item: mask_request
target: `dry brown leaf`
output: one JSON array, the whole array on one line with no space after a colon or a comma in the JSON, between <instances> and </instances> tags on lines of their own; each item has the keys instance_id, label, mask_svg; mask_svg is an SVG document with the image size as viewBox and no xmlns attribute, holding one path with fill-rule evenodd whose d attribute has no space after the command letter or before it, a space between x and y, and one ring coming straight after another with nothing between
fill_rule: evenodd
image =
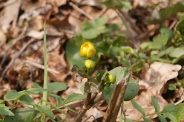
<instances>
[{"instance_id":1,"label":"dry brown leaf","mask_svg":"<svg viewBox=\"0 0 184 122\"><path fill-rule=\"evenodd\" d=\"M68 19L70 20L68 20L72 27L72 31L73 30L76 32L80 31L82 22L77 18L75 16L71 15L71 17L70 15Z\"/></svg>"},{"instance_id":2,"label":"dry brown leaf","mask_svg":"<svg viewBox=\"0 0 184 122\"><path fill-rule=\"evenodd\" d=\"M7 6L5 6L5 7L0 13L0 25L3 31L3 32L7 32L7 31L9 27L11 22L13 21L14 27L15 25L16 19L17 19L20 6L21 0L9 0L6 2Z\"/></svg>"},{"instance_id":3,"label":"dry brown leaf","mask_svg":"<svg viewBox=\"0 0 184 122\"><path fill-rule=\"evenodd\" d=\"M46 5L46 0L38 0L34 2L35 1L27 0L22 0L21 9L22 9L26 12L33 10L36 8L42 7Z\"/></svg>"},{"instance_id":4,"label":"dry brown leaf","mask_svg":"<svg viewBox=\"0 0 184 122\"><path fill-rule=\"evenodd\" d=\"M6 40L6 36L2 30L0 28L0 47L4 44Z\"/></svg>"},{"instance_id":5,"label":"dry brown leaf","mask_svg":"<svg viewBox=\"0 0 184 122\"><path fill-rule=\"evenodd\" d=\"M178 76L178 72L181 68L181 66L179 65L175 65L164 63L159 62L155 62L151 64L149 69L144 72L141 75L141 79L143 79L139 81L139 85L141 86L145 86L145 88L150 90L154 95L159 94L160 94L163 92L161 91L163 87L167 81L174 78Z\"/></svg>"},{"instance_id":6,"label":"dry brown leaf","mask_svg":"<svg viewBox=\"0 0 184 122\"><path fill-rule=\"evenodd\" d=\"M44 34L44 31L38 31L34 30L30 30L27 32L27 36L37 39L42 39Z\"/></svg>"},{"instance_id":7,"label":"dry brown leaf","mask_svg":"<svg viewBox=\"0 0 184 122\"><path fill-rule=\"evenodd\" d=\"M91 108L86 112L85 116L83 116L82 122L86 122L87 119L87 122L91 122L97 119L98 118L102 117L103 116L99 110L97 108L93 107Z\"/></svg>"},{"instance_id":8,"label":"dry brown leaf","mask_svg":"<svg viewBox=\"0 0 184 122\"><path fill-rule=\"evenodd\" d=\"M44 20L43 16L39 16L41 15L34 17L29 21L29 25L30 29L32 29L38 31L42 30L43 28L43 24L44 26L43 21Z\"/></svg>"},{"instance_id":9,"label":"dry brown leaf","mask_svg":"<svg viewBox=\"0 0 184 122\"><path fill-rule=\"evenodd\" d=\"M158 95L154 96L152 93L150 90L145 90L147 91L143 91L139 94L141 95L139 95L134 98L134 102L135 100L137 104L138 104L145 110L146 114L150 114L154 112L155 110L152 104L151 103L151 96L153 96L155 97L158 102L161 110L162 110L165 105L167 105L166 99L165 101L162 96ZM133 120L137 120L142 117L142 114L135 109L132 105L130 101L126 101L128 102L125 102L124 106L125 112L126 117ZM149 116L150 119L152 119L156 117L157 116Z\"/></svg>"},{"instance_id":10,"label":"dry brown leaf","mask_svg":"<svg viewBox=\"0 0 184 122\"><path fill-rule=\"evenodd\" d=\"M65 5L67 1L68 0L47 0L48 4L49 3L53 5L51 6L58 7L62 5Z\"/></svg>"},{"instance_id":11,"label":"dry brown leaf","mask_svg":"<svg viewBox=\"0 0 184 122\"><path fill-rule=\"evenodd\" d=\"M140 87L141 87L145 90L140 91L140 94L135 97L134 100L145 110L146 114L150 114L154 112L155 110L151 102L151 97L154 96L158 102L161 110L162 110L165 105L167 105L167 103L165 99L161 96L162 92L161 90L167 81L176 77L177 77L178 73L178 72L181 68L181 66L179 65L175 65L158 62L155 62L150 65L150 66L144 73L143 71L141 75L141 79L139 82ZM124 105L125 113L126 117L132 119L132 120L136 120L143 116L142 115L142 114L135 109L132 105L130 101L126 102L125 103L125 107ZM152 119L156 117L157 116L149 116L150 119Z\"/></svg>"}]
</instances>

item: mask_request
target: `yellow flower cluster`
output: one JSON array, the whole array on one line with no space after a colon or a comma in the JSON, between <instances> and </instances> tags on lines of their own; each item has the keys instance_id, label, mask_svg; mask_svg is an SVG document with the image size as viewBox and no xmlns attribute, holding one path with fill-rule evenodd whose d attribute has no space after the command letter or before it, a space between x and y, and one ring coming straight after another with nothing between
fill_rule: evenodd
<instances>
[{"instance_id":1,"label":"yellow flower cluster","mask_svg":"<svg viewBox=\"0 0 184 122\"><path fill-rule=\"evenodd\" d=\"M86 42L82 44L80 48L80 54L82 57L91 58L94 56L95 56L96 52L96 50L94 46L91 42ZM85 59L84 65L87 67L85 68L91 69L95 67L95 62L89 59L88 59L86 61Z\"/></svg>"},{"instance_id":2,"label":"yellow flower cluster","mask_svg":"<svg viewBox=\"0 0 184 122\"><path fill-rule=\"evenodd\" d=\"M80 55L83 57L91 58L96 54L96 50L92 43L89 42L85 42L85 43L81 45L80 50Z\"/></svg>"}]
</instances>

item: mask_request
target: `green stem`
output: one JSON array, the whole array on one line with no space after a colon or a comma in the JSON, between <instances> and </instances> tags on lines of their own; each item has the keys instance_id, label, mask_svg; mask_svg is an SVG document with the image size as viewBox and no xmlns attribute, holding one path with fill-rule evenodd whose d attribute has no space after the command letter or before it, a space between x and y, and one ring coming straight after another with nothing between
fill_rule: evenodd
<instances>
[{"instance_id":1,"label":"green stem","mask_svg":"<svg viewBox=\"0 0 184 122\"><path fill-rule=\"evenodd\" d=\"M145 117L156 115L160 114L158 113L160 112L153 112L155 113L148 114L141 117L137 120L134 122L141 122L139 121Z\"/></svg>"},{"instance_id":2,"label":"green stem","mask_svg":"<svg viewBox=\"0 0 184 122\"><path fill-rule=\"evenodd\" d=\"M46 39L46 19L44 22L44 81L43 88L46 89L47 89L48 85L48 79L47 64L47 54ZM43 94L43 100L42 98L43 102L42 100L42 105L46 105L47 101L48 94L47 91L44 91Z\"/></svg>"}]
</instances>

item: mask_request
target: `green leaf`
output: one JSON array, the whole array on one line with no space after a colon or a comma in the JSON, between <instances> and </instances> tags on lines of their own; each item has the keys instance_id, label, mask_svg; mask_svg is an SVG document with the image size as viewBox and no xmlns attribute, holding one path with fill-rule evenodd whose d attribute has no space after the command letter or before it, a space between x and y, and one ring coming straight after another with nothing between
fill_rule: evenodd
<instances>
[{"instance_id":1,"label":"green leaf","mask_svg":"<svg viewBox=\"0 0 184 122\"><path fill-rule=\"evenodd\" d=\"M132 48L129 46L123 46L122 45L121 50L129 54L135 54L136 51Z\"/></svg>"},{"instance_id":2,"label":"green leaf","mask_svg":"<svg viewBox=\"0 0 184 122\"><path fill-rule=\"evenodd\" d=\"M44 89L40 87L41 88L32 88L27 90L27 93L30 94L34 94L43 93L45 91L49 91L45 89Z\"/></svg>"},{"instance_id":3,"label":"green leaf","mask_svg":"<svg viewBox=\"0 0 184 122\"><path fill-rule=\"evenodd\" d=\"M177 108L177 106L173 104L169 104L165 106L161 112L162 113L169 113L176 112Z\"/></svg>"},{"instance_id":4,"label":"green leaf","mask_svg":"<svg viewBox=\"0 0 184 122\"><path fill-rule=\"evenodd\" d=\"M33 83L33 87L36 88L42 88L38 83L34 82Z\"/></svg>"},{"instance_id":5,"label":"green leaf","mask_svg":"<svg viewBox=\"0 0 184 122\"><path fill-rule=\"evenodd\" d=\"M84 62L85 58L81 57L79 53L80 49L80 47L85 40L79 35L75 35L77 36L73 39L69 41L68 42L66 46L66 58L70 65L70 67L73 67L73 65L77 65L81 70L84 66Z\"/></svg>"},{"instance_id":6,"label":"green leaf","mask_svg":"<svg viewBox=\"0 0 184 122\"><path fill-rule=\"evenodd\" d=\"M0 99L0 104L5 102L5 101Z\"/></svg>"},{"instance_id":7,"label":"green leaf","mask_svg":"<svg viewBox=\"0 0 184 122\"><path fill-rule=\"evenodd\" d=\"M113 69L108 72L110 74L112 74L116 76L116 82L117 84L121 81L125 79L128 74L128 72L126 68L120 66L118 67L117 67ZM113 84L109 86L105 86L103 90L104 91L102 91L106 101L109 102L109 100L112 94L114 88L114 84Z\"/></svg>"},{"instance_id":8,"label":"green leaf","mask_svg":"<svg viewBox=\"0 0 184 122\"><path fill-rule=\"evenodd\" d=\"M35 117L38 113L39 112L35 110L30 108L20 108L18 109L17 109L13 111L14 115L15 116L6 116L4 120L4 122L34 122L34 119Z\"/></svg>"},{"instance_id":9,"label":"green leaf","mask_svg":"<svg viewBox=\"0 0 184 122\"><path fill-rule=\"evenodd\" d=\"M169 54L170 57L178 58L184 55L184 47L177 47L179 48L174 48L172 52L170 53Z\"/></svg>"},{"instance_id":10,"label":"green leaf","mask_svg":"<svg viewBox=\"0 0 184 122\"><path fill-rule=\"evenodd\" d=\"M141 113L144 115L145 115L145 110L133 100L131 100L131 102L135 109L136 109Z\"/></svg>"},{"instance_id":11,"label":"green leaf","mask_svg":"<svg viewBox=\"0 0 184 122\"><path fill-rule=\"evenodd\" d=\"M107 17L102 17L104 18L98 18L91 22L84 22L82 25L82 36L87 39L93 39L95 38L102 33L106 32L106 29L105 24L107 23L108 19Z\"/></svg>"},{"instance_id":12,"label":"green leaf","mask_svg":"<svg viewBox=\"0 0 184 122\"><path fill-rule=\"evenodd\" d=\"M84 95L76 93L71 93L71 94L67 96L67 97L63 102L62 104L66 104L74 101L81 100L87 97L85 96L87 95Z\"/></svg>"},{"instance_id":13,"label":"green leaf","mask_svg":"<svg viewBox=\"0 0 184 122\"><path fill-rule=\"evenodd\" d=\"M37 105L36 103L36 106L35 106L39 112L43 113L51 119L53 120L54 119L54 115L52 111L46 106L42 105Z\"/></svg>"},{"instance_id":14,"label":"green leaf","mask_svg":"<svg viewBox=\"0 0 184 122\"><path fill-rule=\"evenodd\" d=\"M21 103L31 105L35 105L34 100L28 95L24 95L22 96L21 96L19 100L20 100Z\"/></svg>"},{"instance_id":15,"label":"green leaf","mask_svg":"<svg viewBox=\"0 0 184 122\"><path fill-rule=\"evenodd\" d=\"M120 67L117 67L113 69L108 72L110 74L112 74L116 76L116 84L117 84L121 81L125 79L128 74L128 72L127 68L119 66Z\"/></svg>"},{"instance_id":16,"label":"green leaf","mask_svg":"<svg viewBox=\"0 0 184 122\"><path fill-rule=\"evenodd\" d=\"M14 100L18 99L21 95L21 94L14 90L9 91L4 97L4 100L7 101Z\"/></svg>"},{"instance_id":17,"label":"green leaf","mask_svg":"<svg viewBox=\"0 0 184 122\"><path fill-rule=\"evenodd\" d=\"M156 55L151 55L151 60L152 62L156 61L168 63L172 63L173 62L169 59L156 57L158 56Z\"/></svg>"},{"instance_id":18,"label":"green leaf","mask_svg":"<svg viewBox=\"0 0 184 122\"><path fill-rule=\"evenodd\" d=\"M109 56L109 50L110 52L112 42L111 42L108 40L104 40L100 42L97 47L98 52L102 52L105 56Z\"/></svg>"},{"instance_id":19,"label":"green leaf","mask_svg":"<svg viewBox=\"0 0 184 122\"><path fill-rule=\"evenodd\" d=\"M126 122L132 122L132 120L128 118L126 118Z\"/></svg>"},{"instance_id":20,"label":"green leaf","mask_svg":"<svg viewBox=\"0 0 184 122\"><path fill-rule=\"evenodd\" d=\"M139 90L139 86L137 80L136 80L132 78L130 78L130 80L127 85L127 87L125 91L124 98L125 101L128 101L132 99L137 95Z\"/></svg>"},{"instance_id":21,"label":"green leaf","mask_svg":"<svg viewBox=\"0 0 184 122\"><path fill-rule=\"evenodd\" d=\"M61 104L64 100L62 97L55 94L49 94L50 96L57 100L58 104Z\"/></svg>"},{"instance_id":22,"label":"green leaf","mask_svg":"<svg viewBox=\"0 0 184 122\"><path fill-rule=\"evenodd\" d=\"M157 100L153 95L151 98L151 101L155 109L155 112L160 112L160 107Z\"/></svg>"},{"instance_id":23,"label":"green leaf","mask_svg":"<svg viewBox=\"0 0 184 122\"><path fill-rule=\"evenodd\" d=\"M178 122L176 118L173 114L169 113L164 113L163 116L168 118L172 121L170 122Z\"/></svg>"},{"instance_id":24,"label":"green leaf","mask_svg":"<svg viewBox=\"0 0 184 122\"><path fill-rule=\"evenodd\" d=\"M152 42L145 42L141 43L141 46L140 46L142 50L144 50L152 45Z\"/></svg>"},{"instance_id":25,"label":"green leaf","mask_svg":"<svg viewBox=\"0 0 184 122\"><path fill-rule=\"evenodd\" d=\"M158 117L160 121L161 122L167 122L166 118L160 114L159 113Z\"/></svg>"},{"instance_id":26,"label":"green leaf","mask_svg":"<svg viewBox=\"0 0 184 122\"><path fill-rule=\"evenodd\" d=\"M112 95L112 90L113 92L114 85L109 85L111 86L107 85L106 85L103 90L102 92L104 97L105 97L106 102L109 103L110 99Z\"/></svg>"},{"instance_id":27,"label":"green leaf","mask_svg":"<svg viewBox=\"0 0 184 122\"><path fill-rule=\"evenodd\" d=\"M4 115L13 116L15 115L10 111L8 107L7 108L4 104L0 104L0 115Z\"/></svg>"},{"instance_id":28,"label":"green leaf","mask_svg":"<svg viewBox=\"0 0 184 122\"><path fill-rule=\"evenodd\" d=\"M177 90L176 84L172 83L173 84L169 84L169 88L167 89L172 90Z\"/></svg>"},{"instance_id":29,"label":"green leaf","mask_svg":"<svg viewBox=\"0 0 184 122\"><path fill-rule=\"evenodd\" d=\"M126 58L122 58L121 61L123 65L127 68L130 68L131 66L131 65L128 59Z\"/></svg>"},{"instance_id":30,"label":"green leaf","mask_svg":"<svg viewBox=\"0 0 184 122\"><path fill-rule=\"evenodd\" d=\"M144 120L144 122L152 122L147 118L143 118Z\"/></svg>"},{"instance_id":31,"label":"green leaf","mask_svg":"<svg viewBox=\"0 0 184 122\"><path fill-rule=\"evenodd\" d=\"M177 122L178 122L182 121L180 120L184 118L184 103L181 103L178 107L178 109L176 111L176 116Z\"/></svg>"},{"instance_id":32,"label":"green leaf","mask_svg":"<svg viewBox=\"0 0 184 122\"><path fill-rule=\"evenodd\" d=\"M48 89L50 92L57 91L61 91L66 90L67 86L66 83L60 82L54 82L52 83L48 83Z\"/></svg>"},{"instance_id":33,"label":"green leaf","mask_svg":"<svg viewBox=\"0 0 184 122\"><path fill-rule=\"evenodd\" d=\"M166 36L166 38L167 36L170 41L174 35L173 31L168 28L169 27L163 26L162 26L160 30L160 32L161 34Z\"/></svg>"},{"instance_id":34,"label":"green leaf","mask_svg":"<svg viewBox=\"0 0 184 122\"><path fill-rule=\"evenodd\" d=\"M183 12L180 16L180 19L175 27L176 27L176 29L183 37L184 35L184 28L183 30L184 24L184 16Z\"/></svg>"},{"instance_id":35,"label":"green leaf","mask_svg":"<svg viewBox=\"0 0 184 122\"><path fill-rule=\"evenodd\" d=\"M96 76L97 81L99 82L103 80L105 76L106 72L105 70L98 70Z\"/></svg>"},{"instance_id":36,"label":"green leaf","mask_svg":"<svg viewBox=\"0 0 184 122\"><path fill-rule=\"evenodd\" d=\"M169 17L177 13L178 12L184 12L184 3L182 2L177 2L177 3L171 6L167 7L166 8L161 10L160 12L159 10L159 18L158 19L156 18L149 18L148 23L157 24L155 23L160 23L164 21Z\"/></svg>"},{"instance_id":37,"label":"green leaf","mask_svg":"<svg viewBox=\"0 0 184 122\"><path fill-rule=\"evenodd\" d=\"M165 35L161 34L153 38L153 42L152 45L149 46L150 49L157 49L155 50L161 49L166 45L169 39L170 38Z\"/></svg>"}]
</instances>

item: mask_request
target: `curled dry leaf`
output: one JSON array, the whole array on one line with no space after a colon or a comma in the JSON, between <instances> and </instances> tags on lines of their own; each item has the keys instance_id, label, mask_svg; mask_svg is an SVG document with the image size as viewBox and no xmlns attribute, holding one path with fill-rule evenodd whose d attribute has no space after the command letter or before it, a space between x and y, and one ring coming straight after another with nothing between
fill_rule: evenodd
<instances>
[{"instance_id":1,"label":"curled dry leaf","mask_svg":"<svg viewBox=\"0 0 184 122\"><path fill-rule=\"evenodd\" d=\"M139 83L140 86L144 86L147 89L151 90L154 95L159 94L160 94L163 92L161 91L163 87L167 81L174 78L178 76L178 72L181 68L181 66L179 65L175 65L164 63L159 62L155 62L151 64L149 69L144 72L141 75L141 76L142 81L141 79Z\"/></svg>"},{"instance_id":2,"label":"curled dry leaf","mask_svg":"<svg viewBox=\"0 0 184 122\"><path fill-rule=\"evenodd\" d=\"M177 77L178 73L178 72L181 68L181 66L179 65L175 65L158 62L155 62L150 65L150 67L146 71L141 74L141 78L142 78L139 82L140 88L144 89L134 98L134 101L138 104L144 109L146 114L150 114L154 112L155 110L151 102L151 96L154 96L158 102L161 111L166 104L167 106L167 103L165 99L161 96L162 94L162 89L167 81L176 77ZM125 107L124 105L125 113L126 117L132 119L132 120L136 120L142 117L142 114L135 109L132 105L130 101L126 102L125 103ZM150 119L152 119L156 117L157 116L149 116Z\"/></svg>"},{"instance_id":3,"label":"curled dry leaf","mask_svg":"<svg viewBox=\"0 0 184 122\"><path fill-rule=\"evenodd\" d=\"M16 18L18 17L19 7L20 9L21 0L9 0L6 2L7 6L5 6L5 7L0 13L0 25L3 31L6 32L7 32L11 22L13 21L13 25L15 25L16 20L17 22Z\"/></svg>"},{"instance_id":4,"label":"curled dry leaf","mask_svg":"<svg viewBox=\"0 0 184 122\"><path fill-rule=\"evenodd\" d=\"M149 90L144 90L146 91L142 91L139 95L134 98L134 101L136 101L136 103L140 105L145 111L146 114L149 114L154 113L155 110L151 102L151 96L153 96L153 93ZM133 120L137 120L142 117L142 114L135 109L132 105L130 101L126 101L128 102L125 102L124 106L126 118L132 119ZM167 103L165 99L163 99L163 97L159 95L155 95L157 96L154 96L158 102L159 106L160 106L160 110L162 110L165 105L167 105ZM156 117L156 115L152 116L149 116L150 119L152 119Z\"/></svg>"},{"instance_id":5,"label":"curled dry leaf","mask_svg":"<svg viewBox=\"0 0 184 122\"><path fill-rule=\"evenodd\" d=\"M85 122L87 120L89 122L95 121L96 119L102 117L102 114L101 113L97 108L93 107L91 108L87 111L85 115L82 119L83 121L81 122Z\"/></svg>"},{"instance_id":6,"label":"curled dry leaf","mask_svg":"<svg viewBox=\"0 0 184 122\"><path fill-rule=\"evenodd\" d=\"M39 31L33 30L29 30L27 34L27 36L37 39L42 39L44 34L44 31Z\"/></svg>"}]
</instances>

